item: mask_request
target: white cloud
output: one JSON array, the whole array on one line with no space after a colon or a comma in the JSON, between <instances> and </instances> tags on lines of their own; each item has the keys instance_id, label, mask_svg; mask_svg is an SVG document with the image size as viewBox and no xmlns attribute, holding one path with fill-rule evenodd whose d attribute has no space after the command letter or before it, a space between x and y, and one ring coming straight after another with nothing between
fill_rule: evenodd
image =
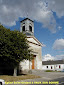
<instances>
[{"instance_id":1,"label":"white cloud","mask_svg":"<svg viewBox=\"0 0 64 85\"><path fill-rule=\"evenodd\" d=\"M63 15L64 17L64 0L46 0L48 3L48 8L54 12L56 12L56 14L60 19Z\"/></svg>"},{"instance_id":2,"label":"white cloud","mask_svg":"<svg viewBox=\"0 0 64 85\"><path fill-rule=\"evenodd\" d=\"M49 54L48 54L43 57L43 61L55 60L54 59L54 57Z\"/></svg>"},{"instance_id":3,"label":"white cloud","mask_svg":"<svg viewBox=\"0 0 64 85\"><path fill-rule=\"evenodd\" d=\"M43 1L45 0L10 0L12 1L8 0L0 0L0 21L2 24L9 25L10 26L15 25L15 21L17 21L19 17L23 17L21 18L27 17L27 13L28 13L28 17L32 19L33 20L35 20L42 23L43 25L43 27L47 28L53 33L57 32L56 31L56 21L51 10L47 9L49 8L47 7L45 2Z\"/></svg>"},{"instance_id":4,"label":"white cloud","mask_svg":"<svg viewBox=\"0 0 64 85\"><path fill-rule=\"evenodd\" d=\"M0 0L0 22L3 24L11 26L16 24L15 21L17 21L20 16L22 18L27 17L27 13L28 13L28 17L32 19L33 20L35 20L42 23L44 28L47 28L53 33L57 32L56 31L56 22L55 18L53 14L53 12L56 12L57 16L60 17L64 16L64 0L10 0L12 1L8 0Z\"/></svg>"},{"instance_id":5,"label":"white cloud","mask_svg":"<svg viewBox=\"0 0 64 85\"><path fill-rule=\"evenodd\" d=\"M43 57L42 61L49 61L56 60L60 60L64 59L64 54L58 55L54 56L56 57L49 55L51 54L47 54Z\"/></svg>"},{"instance_id":6,"label":"white cloud","mask_svg":"<svg viewBox=\"0 0 64 85\"><path fill-rule=\"evenodd\" d=\"M63 28L60 26L58 26L58 29L61 30Z\"/></svg>"},{"instance_id":7,"label":"white cloud","mask_svg":"<svg viewBox=\"0 0 64 85\"><path fill-rule=\"evenodd\" d=\"M60 53L64 53L64 51L62 50L57 51Z\"/></svg>"},{"instance_id":8,"label":"white cloud","mask_svg":"<svg viewBox=\"0 0 64 85\"><path fill-rule=\"evenodd\" d=\"M53 45L53 49L58 50L64 49L64 39L59 39L55 40L55 41Z\"/></svg>"},{"instance_id":9,"label":"white cloud","mask_svg":"<svg viewBox=\"0 0 64 85\"><path fill-rule=\"evenodd\" d=\"M57 55L55 56L56 60L60 60L64 59L64 54L60 55Z\"/></svg>"}]
</instances>

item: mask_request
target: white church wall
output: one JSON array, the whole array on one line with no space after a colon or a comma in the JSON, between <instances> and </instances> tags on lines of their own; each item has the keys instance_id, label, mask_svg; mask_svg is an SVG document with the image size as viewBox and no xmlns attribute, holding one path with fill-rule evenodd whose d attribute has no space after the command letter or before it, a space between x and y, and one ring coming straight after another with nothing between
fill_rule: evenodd
<instances>
[{"instance_id":1,"label":"white church wall","mask_svg":"<svg viewBox=\"0 0 64 85\"><path fill-rule=\"evenodd\" d=\"M43 70L42 69L42 62L39 58L39 55L36 56L36 57L37 69Z\"/></svg>"},{"instance_id":2,"label":"white church wall","mask_svg":"<svg viewBox=\"0 0 64 85\"><path fill-rule=\"evenodd\" d=\"M24 60L20 62L21 70L27 70L25 69L29 70L29 65L30 65L30 70L31 68L32 63L30 62L28 61L30 60ZM29 63L30 63L30 64L29 64Z\"/></svg>"},{"instance_id":3,"label":"white church wall","mask_svg":"<svg viewBox=\"0 0 64 85\"><path fill-rule=\"evenodd\" d=\"M34 69L42 69L42 59L41 50L41 46L38 46L30 43L29 45L30 45L33 50L33 51L38 53L36 56L36 68Z\"/></svg>"},{"instance_id":4,"label":"white church wall","mask_svg":"<svg viewBox=\"0 0 64 85\"><path fill-rule=\"evenodd\" d=\"M38 44L33 38L27 38L28 41Z\"/></svg>"},{"instance_id":5,"label":"white church wall","mask_svg":"<svg viewBox=\"0 0 64 85\"><path fill-rule=\"evenodd\" d=\"M30 49L33 49L33 51L38 53L39 56L38 57L39 60L42 61L42 47L31 43L29 43L30 47Z\"/></svg>"},{"instance_id":6,"label":"white church wall","mask_svg":"<svg viewBox=\"0 0 64 85\"><path fill-rule=\"evenodd\" d=\"M35 55L36 55L35 62L34 61L35 69L42 69L42 61L41 50L41 46L36 45L31 43L29 43L30 49L33 49L33 52L35 52L34 56ZM22 69L23 70L29 70L29 60L25 60L20 62L20 66ZM30 62L30 69L32 69L32 62Z\"/></svg>"},{"instance_id":7,"label":"white church wall","mask_svg":"<svg viewBox=\"0 0 64 85\"><path fill-rule=\"evenodd\" d=\"M40 60L37 64L37 69L38 69L42 70L42 62Z\"/></svg>"}]
</instances>

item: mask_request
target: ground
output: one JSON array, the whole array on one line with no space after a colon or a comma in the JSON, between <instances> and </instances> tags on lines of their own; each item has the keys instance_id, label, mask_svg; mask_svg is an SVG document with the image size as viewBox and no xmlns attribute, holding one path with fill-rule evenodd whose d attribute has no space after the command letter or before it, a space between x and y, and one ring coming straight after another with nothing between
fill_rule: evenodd
<instances>
[{"instance_id":1,"label":"ground","mask_svg":"<svg viewBox=\"0 0 64 85\"><path fill-rule=\"evenodd\" d=\"M40 76L38 76L29 74L25 75L27 74L23 75L14 76L6 75L0 75L0 79L2 79L6 81L7 82L12 82L22 80L29 79L40 78Z\"/></svg>"},{"instance_id":2,"label":"ground","mask_svg":"<svg viewBox=\"0 0 64 85\"><path fill-rule=\"evenodd\" d=\"M35 81L37 83L45 82L46 83L46 82L50 82L53 81L53 82L58 82L58 83L61 83L64 82L64 72L45 72L40 70L34 70L32 72L33 75L37 75L37 76L40 76L41 78L37 78L37 79L26 79L26 80L22 80L17 82L21 82L21 83L24 82L25 84L24 85L26 85L26 83L25 82L29 83L28 82L33 82L33 84L32 85L38 85L34 83ZM42 84L42 85L59 85L59 84ZM22 85L22 84L12 84L12 85ZM27 84L27 85L31 85L31 84ZM9 84L9 85L11 85ZM7 84L8 85L8 84ZM39 84L38 84L39 85ZM62 85L62 84L61 84ZM64 84L63 85L64 85Z\"/></svg>"}]
</instances>

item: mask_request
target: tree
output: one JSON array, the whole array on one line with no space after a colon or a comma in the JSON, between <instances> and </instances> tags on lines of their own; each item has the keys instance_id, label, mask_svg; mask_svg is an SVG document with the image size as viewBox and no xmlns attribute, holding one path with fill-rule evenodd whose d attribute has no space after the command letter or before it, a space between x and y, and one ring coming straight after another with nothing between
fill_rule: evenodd
<instances>
[{"instance_id":1,"label":"tree","mask_svg":"<svg viewBox=\"0 0 64 85\"><path fill-rule=\"evenodd\" d=\"M10 73L10 71L13 72L13 71L10 70L13 69L19 65L19 62L23 60L24 59L30 59L30 56L28 55L32 55L30 53L31 50L29 50L29 46L27 42L26 36L22 33L19 33L21 32L14 30L16 31L12 31L9 29L4 28L1 24L0 27L0 67L3 67L3 69L0 69L5 72L9 71Z\"/></svg>"}]
</instances>

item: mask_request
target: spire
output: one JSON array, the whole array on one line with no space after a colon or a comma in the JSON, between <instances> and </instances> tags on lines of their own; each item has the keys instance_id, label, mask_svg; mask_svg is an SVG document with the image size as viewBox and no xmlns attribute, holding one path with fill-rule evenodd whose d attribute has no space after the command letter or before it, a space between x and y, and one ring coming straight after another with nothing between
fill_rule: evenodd
<instances>
[{"instance_id":1,"label":"spire","mask_svg":"<svg viewBox=\"0 0 64 85\"><path fill-rule=\"evenodd\" d=\"M28 17L28 11L27 13L27 19Z\"/></svg>"}]
</instances>

